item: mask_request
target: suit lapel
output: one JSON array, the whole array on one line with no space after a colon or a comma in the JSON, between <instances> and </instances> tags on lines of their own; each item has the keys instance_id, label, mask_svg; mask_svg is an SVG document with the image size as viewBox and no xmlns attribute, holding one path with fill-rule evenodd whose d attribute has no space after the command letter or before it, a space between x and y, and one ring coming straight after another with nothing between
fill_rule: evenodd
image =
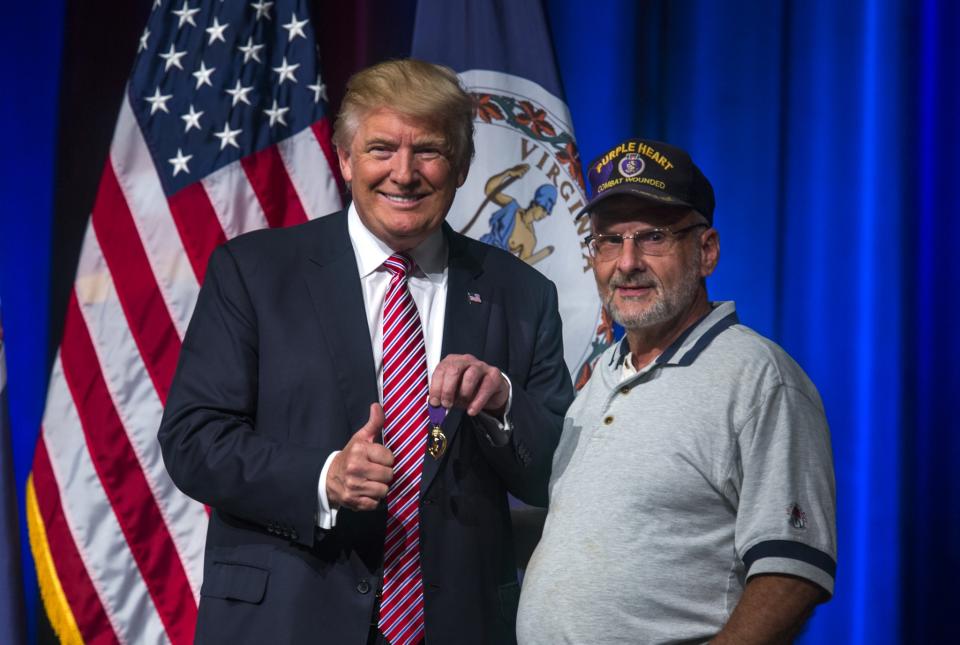
<instances>
[{"instance_id":1,"label":"suit lapel","mask_svg":"<svg viewBox=\"0 0 960 645\"><path fill-rule=\"evenodd\" d=\"M448 225L444 223L444 231L447 237L449 250L447 291L445 308L441 358L451 354L471 354L481 359L484 354L487 324L494 295L489 286L483 279L482 255L483 247L479 245L471 245L465 236L454 233ZM450 446L463 420L464 409L454 407L448 413L442 427ZM443 458L438 460L426 454L421 484L421 494L428 490Z\"/></svg>"},{"instance_id":2,"label":"suit lapel","mask_svg":"<svg viewBox=\"0 0 960 645\"><path fill-rule=\"evenodd\" d=\"M340 391L340 398L345 404L350 427L356 430L368 421L370 404L379 400L373 355L358 269L349 238L345 213L323 217L325 226L316 226L314 235L308 237L304 265L305 278L332 361L331 368L335 370ZM350 437L347 433L344 442Z\"/></svg>"}]
</instances>

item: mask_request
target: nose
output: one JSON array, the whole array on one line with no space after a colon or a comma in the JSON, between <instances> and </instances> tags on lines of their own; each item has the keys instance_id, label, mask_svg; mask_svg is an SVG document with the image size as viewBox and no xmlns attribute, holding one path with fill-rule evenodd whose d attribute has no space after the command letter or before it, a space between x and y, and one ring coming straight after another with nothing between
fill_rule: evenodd
<instances>
[{"instance_id":1,"label":"nose","mask_svg":"<svg viewBox=\"0 0 960 645\"><path fill-rule=\"evenodd\" d=\"M393 164L391 170L391 178L393 182L399 185L408 185L414 182L417 172L415 162L415 157L412 150L400 149L393 156Z\"/></svg>"},{"instance_id":2,"label":"nose","mask_svg":"<svg viewBox=\"0 0 960 645\"><path fill-rule=\"evenodd\" d=\"M617 261L617 267L621 273L628 274L639 270L643 270L646 266L644 260L644 254L640 252L634 239L631 237L623 240L620 256Z\"/></svg>"}]
</instances>

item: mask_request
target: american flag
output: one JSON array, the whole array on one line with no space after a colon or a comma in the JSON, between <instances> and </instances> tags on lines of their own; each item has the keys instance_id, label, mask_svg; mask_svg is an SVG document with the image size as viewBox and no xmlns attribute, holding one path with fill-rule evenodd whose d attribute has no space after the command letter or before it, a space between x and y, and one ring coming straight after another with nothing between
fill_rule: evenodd
<instances>
[{"instance_id":1,"label":"american flag","mask_svg":"<svg viewBox=\"0 0 960 645\"><path fill-rule=\"evenodd\" d=\"M142 37L83 245L60 348L54 363L27 495L28 526L44 605L57 634L67 642L191 643L200 589L207 514L203 506L179 492L166 474L155 437L180 348L212 249L226 239L253 229L291 225L341 208L339 179L326 116L326 95L305 0L245 1L156 0Z\"/></svg>"}]
</instances>

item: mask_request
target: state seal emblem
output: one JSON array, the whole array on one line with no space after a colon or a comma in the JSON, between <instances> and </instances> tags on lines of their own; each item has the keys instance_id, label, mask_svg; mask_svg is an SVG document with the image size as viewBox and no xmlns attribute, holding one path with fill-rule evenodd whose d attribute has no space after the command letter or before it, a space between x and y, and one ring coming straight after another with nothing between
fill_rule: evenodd
<instances>
[{"instance_id":1,"label":"state seal emblem","mask_svg":"<svg viewBox=\"0 0 960 645\"><path fill-rule=\"evenodd\" d=\"M533 81L504 73L485 70L471 70L460 73L461 82L475 96L476 155L465 183L459 190L447 219L453 229L509 252L548 276L558 287L565 359L578 388L589 378L594 360L613 342L613 325L603 313L583 239L589 232L589 218L573 219L587 201L579 156L566 103Z\"/></svg>"}]
</instances>

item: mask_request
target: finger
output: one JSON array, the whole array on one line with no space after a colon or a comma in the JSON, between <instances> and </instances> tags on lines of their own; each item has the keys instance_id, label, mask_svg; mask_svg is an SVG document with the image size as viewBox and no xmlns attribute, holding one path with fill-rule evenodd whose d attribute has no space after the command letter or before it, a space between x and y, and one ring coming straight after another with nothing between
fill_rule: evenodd
<instances>
[{"instance_id":1,"label":"finger","mask_svg":"<svg viewBox=\"0 0 960 645\"><path fill-rule=\"evenodd\" d=\"M368 445L365 455L367 463L391 468L394 463L394 455L389 449L379 444Z\"/></svg>"},{"instance_id":2,"label":"finger","mask_svg":"<svg viewBox=\"0 0 960 645\"><path fill-rule=\"evenodd\" d=\"M353 491L353 498L358 500L361 498L368 498L377 501L385 498L389 489L389 485L379 482L368 481L361 487Z\"/></svg>"},{"instance_id":3,"label":"finger","mask_svg":"<svg viewBox=\"0 0 960 645\"><path fill-rule=\"evenodd\" d=\"M364 481L372 481L380 483L388 484L392 481L394 474L394 470L389 466L368 462L363 470L356 475L356 479Z\"/></svg>"},{"instance_id":4,"label":"finger","mask_svg":"<svg viewBox=\"0 0 960 645\"><path fill-rule=\"evenodd\" d=\"M370 478L358 477L350 477L345 485L346 497L349 499L355 499L361 497L376 497L385 495L389 483ZM383 469L371 474L381 477L390 477L389 469Z\"/></svg>"},{"instance_id":5,"label":"finger","mask_svg":"<svg viewBox=\"0 0 960 645\"><path fill-rule=\"evenodd\" d=\"M370 414L367 423L363 426L355 433L354 437L362 441L369 443L373 443L382 429L384 420L383 410L379 403L372 403L370 407Z\"/></svg>"},{"instance_id":6,"label":"finger","mask_svg":"<svg viewBox=\"0 0 960 645\"><path fill-rule=\"evenodd\" d=\"M484 372L482 368L476 365L470 365L464 371L461 377L458 392L458 402L465 407L474 399L476 392L484 377Z\"/></svg>"},{"instance_id":7,"label":"finger","mask_svg":"<svg viewBox=\"0 0 960 645\"><path fill-rule=\"evenodd\" d=\"M449 356L443 359L436 367L430 379L428 398L428 403L432 406L437 407L441 405L441 395L444 383L449 367L453 362L453 357Z\"/></svg>"},{"instance_id":8,"label":"finger","mask_svg":"<svg viewBox=\"0 0 960 645\"><path fill-rule=\"evenodd\" d=\"M377 510L378 507L382 498L359 497L352 499L344 505L352 510L368 512Z\"/></svg>"},{"instance_id":9,"label":"finger","mask_svg":"<svg viewBox=\"0 0 960 645\"><path fill-rule=\"evenodd\" d=\"M480 411L489 408L499 408L502 402L506 397L506 384L500 372L495 368L490 368L485 374L484 378L467 408L467 412L469 416L476 416Z\"/></svg>"},{"instance_id":10,"label":"finger","mask_svg":"<svg viewBox=\"0 0 960 645\"><path fill-rule=\"evenodd\" d=\"M451 362L447 367L443 376L443 381L439 385L439 390L440 402L443 407L449 409L455 405L463 372L467 369L468 365L465 361L455 362Z\"/></svg>"}]
</instances>

